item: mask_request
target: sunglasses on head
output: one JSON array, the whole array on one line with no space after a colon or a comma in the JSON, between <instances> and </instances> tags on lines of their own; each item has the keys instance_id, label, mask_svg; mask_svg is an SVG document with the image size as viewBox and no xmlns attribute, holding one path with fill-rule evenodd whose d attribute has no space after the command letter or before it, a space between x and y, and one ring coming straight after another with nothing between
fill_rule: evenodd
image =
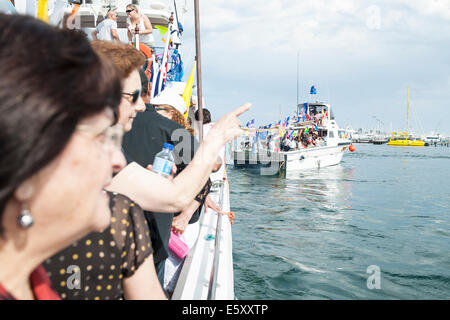
<instances>
[{"instance_id":1,"label":"sunglasses on head","mask_svg":"<svg viewBox=\"0 0 450 320\"><path fill-rule=\"evenodd\" d=\"M141 89L137 90L132 93L126 93L124 92L121 94L131 96L132 98L132 103L136 103L141 94L141 90L139 90Z\"/></svg>"}]
</instances>

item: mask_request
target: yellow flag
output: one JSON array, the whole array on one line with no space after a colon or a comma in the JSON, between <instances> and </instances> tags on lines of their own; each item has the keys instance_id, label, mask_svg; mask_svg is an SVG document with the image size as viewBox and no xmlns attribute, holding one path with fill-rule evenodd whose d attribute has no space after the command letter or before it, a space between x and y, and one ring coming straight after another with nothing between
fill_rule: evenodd
<instances>
[{"instance_id":1,"label":"yellow flag","mask_svg":"<svg viewBox=\"0 0 450 320\"><path fill-rule=\"evenodd\" d=\"M182 97L186 104L187 108L187 110L185 115L185 119L187 119L187 118L189 111L190 102L192 91L196 66L196 61L194 61L193 68L185 87Z\"/></svg>"},{"instance_id":2,"label":"yellow flag","mask_svg":"<svg viewBox=\"0 0 450 320\"><path fill-rule=\"evenodd\" d=\"M37 14L37 18L43 21L48 23L49 22L48 11L48 0L39 0L38 3Z\"/></svg>"},{"instance_id":3,"label":"yellow flag","mask_svg":"<svg viewBox=\"0 0 450 320\"><path fill-rule=\"evenodd\" d=\"M165 27L160 25L156 25L153 27L157 29L158 30L159 30L161 36L165 34L166 32L167 34L168 28L169 27Z\"/></svg>"}]
</instances>

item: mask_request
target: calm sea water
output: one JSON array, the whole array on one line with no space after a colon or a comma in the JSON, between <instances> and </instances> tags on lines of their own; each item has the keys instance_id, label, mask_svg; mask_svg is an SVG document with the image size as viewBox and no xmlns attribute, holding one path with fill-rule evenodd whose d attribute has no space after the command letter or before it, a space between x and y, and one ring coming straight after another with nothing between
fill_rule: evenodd
<instances>
[{"instance_id":1,"label":"calm sea water","mask_svg":"<svg viewBox=\"0 0 450 320\"><path fill-rule=\"evenodd\" d=\"M229 167L228 172L231 188L231 208L236 214L233 230L233 247L235 296L240 299L450 299L450 148L444 147L411 148L357 144L355 153L346 152L340 165L302 173L290 178L260 176L245 170ZM376 283L376 268L379 268L379 289L373 287Z\"/></svg>"}]
</instances>

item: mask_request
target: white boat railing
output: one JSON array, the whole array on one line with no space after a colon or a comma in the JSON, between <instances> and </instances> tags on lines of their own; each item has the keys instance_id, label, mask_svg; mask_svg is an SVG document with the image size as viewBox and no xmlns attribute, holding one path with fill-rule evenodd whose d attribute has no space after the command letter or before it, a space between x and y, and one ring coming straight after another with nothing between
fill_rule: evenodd
<instances>
[{"instance_id":1,"label":"white boat railing","mask_svg":"<svg viewBox=\"0 0 450 320\"><path fill-rule=\"evenodd\" d=\"M216 298L217 280L218 276L218 272L220 257L220 244L222 225L222 221L220 213L217 218L217 223L215 239L214 255L213 266L211 270L209 287L207 300L215 300ZM223 181L220 181L219 198L219 202L218 204L221 209L223 206L223 192L224 186Z\"/></svg>"},{"instance_id":2,"label":"white boat railing","mask_svg":"<svg viewBox=\"0 0 450 320\"><path fill-rule=\"evenodd\" d=\"M232 234L230 221L227 216L208 209L206 213L202 213L200 220L200 227L198 239L188 254L184 263L176 286L171 300L234 300L234 283L232 249ZM211 179L214 185L222 185L218 188L212 188L210 195L215 203L221 204L222 211L229 211L229 187L228 183L223 183L219 178L215 178L213 173Z\"/></svg>"}]
</instances>

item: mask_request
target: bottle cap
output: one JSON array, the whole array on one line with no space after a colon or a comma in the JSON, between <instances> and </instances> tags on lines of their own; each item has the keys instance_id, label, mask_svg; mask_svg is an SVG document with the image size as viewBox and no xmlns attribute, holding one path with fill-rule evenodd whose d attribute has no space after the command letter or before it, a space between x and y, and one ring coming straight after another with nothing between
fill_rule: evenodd
<instances>
[{"instance_id":1,"label":"bottle cap","mask_svg":"<svg viewBox=\"0 0 450 320\"><path fill-rule=\"evenodd\" d=\"M173 145L168 143L164 143L163 148L165 149L169 149L170 151L173 150L174 146Z\"/></svg>"}]
</instances>

